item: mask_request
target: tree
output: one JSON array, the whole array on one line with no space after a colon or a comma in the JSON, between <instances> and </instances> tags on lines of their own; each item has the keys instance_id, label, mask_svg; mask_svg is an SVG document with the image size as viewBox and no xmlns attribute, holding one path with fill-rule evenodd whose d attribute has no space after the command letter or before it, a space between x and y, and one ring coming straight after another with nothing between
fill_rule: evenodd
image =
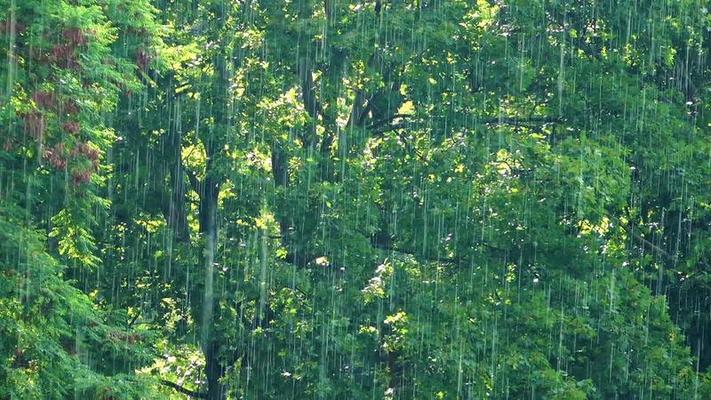
<instances>
[{"instance_id":1,"label":"tree","mask_svg":"<svg viewBox=\"0 0 711 400\"><path fill-rule=\"evenodd\" d=\"M0 222L8 285L2 295L3 332L16 339L0 341L9 396L69 396L62 382L75 381L73 393L106 398L374 398L706 398L709 392L708 351L708 190L708 16L703 3L658 1L572 4L551 1L209 1L205 2L121 1L16 3L10 0L3 37L9 45L0 73L7 83L0 112L3 147L0 160ZM31 318L44 308L48 319Z\"/></svg>"}]
</instances>

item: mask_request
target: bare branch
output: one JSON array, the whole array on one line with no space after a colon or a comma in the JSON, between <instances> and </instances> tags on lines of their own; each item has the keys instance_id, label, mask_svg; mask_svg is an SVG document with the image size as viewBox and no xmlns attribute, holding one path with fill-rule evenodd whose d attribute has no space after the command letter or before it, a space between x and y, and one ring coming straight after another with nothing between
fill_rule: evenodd
<instances>
[{"instance_id":1,"label":"bare branch","mask_svg":"<svg viewBox=\"0 0 711 400\"><path fill-rule=\"evenodd\" d=\"M163 385L169 387L178 392L193 398L207 399L207 394L205 393L192 391L182 386L170 381L162 379L160 382Z\"/></svg>"},{"instance_id":2,"label":"bare branch","mask_svg":"<svg viewBox=\"0 0 711 400\"><path fill-rule=\"evenodd\" d=\"M657 253L661 255L667 259L671 261L675 261L675 257L670 254L665 250L651 242L642 236L632 228L624 228L632 237L640 242L644 245L649 247Z\"/></svg>"}]
</instances>

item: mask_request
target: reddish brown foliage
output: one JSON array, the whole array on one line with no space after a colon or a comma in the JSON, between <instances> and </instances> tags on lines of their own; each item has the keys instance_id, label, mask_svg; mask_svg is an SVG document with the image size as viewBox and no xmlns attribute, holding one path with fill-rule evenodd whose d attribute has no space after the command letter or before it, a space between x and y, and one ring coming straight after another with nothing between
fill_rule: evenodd
<instances>
[{"instance_id":1,"label":"reddish brown foliage","mask_svg":"<svg viewBox=\"0 0 711 400\"><path fill-rule=\"evenodd\" d=\"M33 94L32 98L39 107L46 109L50 109L54 107L56 103L54 93L43 91L38 91Z\"/></svg>"},{"instance_id":2,"label":"reddish brown foliage","mask_svg":"<svg viewBox=\"0 0 711 400\"><path fill-rule=\"evenodd\" d=\"M51 54L52 52L52 56L56 61L66 59L72 56L74 52L74 48L66 44L56 44L52 49Z\"/></svg>"},{"instance_id":3,"label":"reddish brown foliage","mask_svg":"<svg viewBox=\"0 0 711 400\"><path fill-rule=\"evenodd\" d=\"M138 67L142 70L146 70L151 61L151 57L149 53L144 49L139 49L136 55L136 63Z\"/></svg>"},{"instance_id":4,"label":"reddish brown foliage","mask_svg":"<svg viewBox=\"0 0 711 400\"><path fill-rule=\"evenodd\" d=\"M26 132L30 134L33 138L37 139L41 139L44 135L46 128L46 121L43 114L39 112L32 112L23 116Z\"/></svg>"},{"instance_id":5,"label":"reddish brown foliage","mask_svg":"<svg viewBox=\"0 0 711 400\"><path fill-rule=\"evenodd\" d=\"M67 167L66 150L63 143L58 143L52 148L45 151L43 158L49 161L52 166L57 170L63 170Z\"/></svg>"},{"instance_id":6,"label":"reddish brown foliage","mask_svg":"<svg viewBox=\"0 0 711 400\"><path fill-rule=\"evenodd\" d=\"M79 107L76 101L70 99L70 100L65 101L63 107L64 112L67 114L73 115L78 113L79 111Z\"/></svg>"},{"instance_id":7,"label":"reddish brown foliage","mask_svg":"<svg viewBox=\"0 0 711 400\"><path fill-rule=\"evenodd\" d=\"M78 185L89 182L93 173L93 171L89 170L75 170L73 171L72 172L72 182L75 186Z\"/></svg>"},{"instance_id":8,"label":"reddish brown foliage","mask_svg":"<svg viewBox=\"0 0 711 400\"><path fill-rule=\"evenodd\" d=\"M100 154L98 150L90 145L82 142L81 142L72 150L72 156L75 157L82 155L88 159L92 161L98 160Z\"/></svg>"},{"instance_id":9,"label":"reddish brown foliage","mask_svg":"<svg viewBox=\"0 0 711 400\"><path fill-rule=\"evenodd\" d=\"M51 59L59 66L65 68L74 68L78 66L75 56L75 48L70 44L58 44L53 47L51 54Z\"/></svg>"},{"instance_id":10,"label":"reddish brown foliage","mask_svg":"<svg viewBox=\"0 0 711 400\"><path fill-rule=\"evenodd\" d=\"M68 121L63 124L63 128L66 132L71 134L73 135L77 135L80 131L80 126L79 122L75 121Z\"/></svg>"},{"instance_id":11,"label":"reddish brown foliage","mask_svg":"<svg viewBox=\"0 0 711 400\"><path fill-rule=\"evenodd\" d=\"M87 42L87 38L83 31L78 28L69 28L63 32L63 36L65 40L69 41L74 47L79 46L84 46Z\"/></svg>"},{"instance_id":12,"label":"reddish brown foliage","mask_svg":"<svg viewBox=\"0 0 711 400\"><path fill-rule=\"evenodd\" d=\"M74 185L78 185L89 182L93 174L99 167L99 159L100 153L98 149L86 143L80 142L74 148L71 153L71 157L74 158L84 157L91 161L91 167L81 170L77 169L72 171L72 180Z\"/></svg>"}]
</instances>

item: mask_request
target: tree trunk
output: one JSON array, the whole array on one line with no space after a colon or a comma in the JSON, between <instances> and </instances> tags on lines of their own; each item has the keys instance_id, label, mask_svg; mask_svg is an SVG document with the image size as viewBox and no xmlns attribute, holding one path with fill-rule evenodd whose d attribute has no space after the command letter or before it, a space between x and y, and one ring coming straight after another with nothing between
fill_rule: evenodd
<instances>
[{"instance_id":1,"label":"tree trunk","mask_svg":"<svg viewBox=\"0 0 711 400\"><path fill-rule=\"evenodd\" d=\"M204 293L201 332L204 353L206 359L207 399L213 400L224 399L226 394L224 386L219 381L225 371L219 361L219 342L212 331L212 327L214 323L215 306L214 295L214 267L218 229L217 224L217 205L219 190L219 183L215 183L213 178L208 175L202 184L199 210L200 230L204 238L204 269L205 273L204 284Z\"/></svg>"},{"instance_id":2,"label":"tree trunk","mask_svg":"<svg viewBox=\"0 0 711 400\"><path fill-rule=\"evenodd\" d=\"M218 381L224 374L224 368L219 359L219 344L213 340L206 345L205 353L206 361L206 368L205 366L207 385L206 400L222 400L226 399L226 386Z\"/></svg>"},{"instance_id":3,"label":"tree trunk","mask_svg":"<svg viewBox=\"0 0 711 400\"><path fill-rule=\"evenodd\" d=\"M207 161L204 179L202 183L199 210L200 229L204 236L205 244L204 250L205 278L201 334L206 363L207 392L205 397L209 400L221 400L226 398L226 386L219 381L225 372L219 356L220 339L214 332L216 306L214 296L214 266L217 247L218 228L217 219L218 199L221 185L224 179L216 170L215 162L229 133L231 125L231 119L228 112L230 100L230 80L227 65L230 56L226 53L227 45L226 38L222 36L230 10L230 2L213 2L209 7L215 14L217 40L222 51L214 55L213 64L216 72L212 85L213 108L211 114L214 121L213 128L203 140Z\"/></svg>"},{"instance_id":4,"label":"tree trunk","mask_svg":"<svg viewBox=\"0 0 711 400\"><path fill-rule=\"evenodd\" d=\"M185 183L185 173L183 167L181 155L182 147L182 133L177 130L170 136L169 150L170 154L169 158L170 178L171 185L168 215L168 223L172 230L175 238L177 242L185 242L189 241L189 235L185 194L186 190Z\"/></svg>"}]
</instances>

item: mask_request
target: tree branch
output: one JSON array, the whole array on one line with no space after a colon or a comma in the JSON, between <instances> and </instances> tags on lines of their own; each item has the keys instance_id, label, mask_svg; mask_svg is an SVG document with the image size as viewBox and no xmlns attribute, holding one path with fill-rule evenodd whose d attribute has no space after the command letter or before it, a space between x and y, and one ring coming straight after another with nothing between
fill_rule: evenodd
<instances>
[{"instance_id":1,"label":"tree branch","mask_svg":"<svg viewBox=\"0 0 711 400\"><path fill-rule=\"evenodd\" d=\"M390 245L378 243L371 243L372 247L380 250L392 253L397 253L411 256L420 261L429 262L441 263L446 264L458 264L462 259L456 258L443 258L427 256L425 255L416 253L416 252L404 249L400 249Z\"/></svg>"},{"instance_id":2,"label":"tree branch","mask_svg":"<svg viewBox=\"0 0 711 400\"><path fill-rule=\"evenodd\" d=\"M194 191L199 194L201 193L201 188L200 190L201 185L197 177L195 172L184 168L184 172L185 171L187 176Z\"/></svg>"},{"instance_id":3,"label":"tree branch","mask_svg":"<svg viewBox=\"0 0 711 400\"><path fill-rule=\"evenodd\" d=\"M187 389L184 387L173 382L167 380L161 379L160 382L163 385L169 387L178 392L193 398L207 399L207 393L197 392Z\"/></svg>"},{"instance_id":4,"label":"tree branch","mask_svg":"<svg viewBox=\"0 0 711 400\"><path fill-rule=\"evenodd\" d=\"M534 124L559 123L565 121L561 118L555 117L542 117L520 118L491 117L482 119L475 121L481 124L498 125L525 126L532 126ZM377 121L368 127L375 134L379 134L399 129L405 128L420 121L411 120L400 122L396 124L383 124L398 118L404 118L408 116L404 114L397 114Z\"/></svg>"},{"instance_id":5,"label":"tree branch","mask_svg":"<svg viewBox=\"0 0 711 400\"><path fill-rule=\"evenodd\" d=\"M322 107L316 96L315 84L312 77L313 72L308 58L304 57L299 60L298 68L298 72L301 82L301 88L304 105L307 112L312 119L317 120L319 116L325 118L324 112Z\"/></svg>"},{"instance_id":6,"label":"tree branch","mask_svg":"<svg viewBox=\"0 0 711 400\"><path fill-rule=\"evenodd\" d=\"M356 94L346 126L347 127L355 126L359 126L362 120L362 116L365 111L364 107L365 95L363 90L357 90Z\"/></svg>"},{"instance_id":7,"label":"tree branch","mask_svg":"<svg viewBox=\"0 0 711 400\"><path fill-rule=\"evenodd\" d=\"M402 114L396 113L392 115L385 118L382 118L376 121L375 121L370 125L367 127L370 129L378 128L384 124L388 124L392 122L394 120L398 118L405 118L413 116L410 114Z\"/></svg>"},{"instance_id":8,"label":"tree branch","mask_svg":"<svg viewBox=\"0 0 711 400\"><path fill-rule=\"evenodd\" d=\"M361 89L357 91L349 118L346 127L357 126L361 126L364 124L366 116L373 104L373 99L379 91L372 94L367 100L365 90ZM368 68L375 68L376 64L382 60L376 50L369 58L367 64Z\"/></svg>"},{"instance_id":9,"label":"tree branch","mask_svg":"<svg viewBox=\"0 0 711 400\"><path fill-rule=\"evenodd\" d=\"M675 257L670 254L665 250L651 242L645 238L635 231L633 227L631 228L624 228L632 237L640 242L644 245L648 246L657 253L661 255L670 261L675 261Z\"/></svg>"},{"instance_id":10,"label":"tree branch","mask_svg":"<svg viewBox=\"0 0 711 400\"><path fill-rule=\"evenodd\" d=\"M517 126L526 126L531 124L550 123L559 123L565 121L559 117L548 117L542 116L540 117L514 118L510 117L494 117L486 118L476 121L477 122L484 124L510 125Z\"/></svg>"},{"instance_id":11,"label":"tree branch","mask_svg":"<svg viewBox=\"0 0 711 400\"><path fill-rule=\"evenodd\" d=\"M139 311L128 323L128 328L134 327L133 326L134 324L141 315L141 314Z\"/></svg>"},{"instance_id":12,"label":"tree branch","mask_svg":"<svg viewBox=\"0 0 711 400\"><path fill-rule=\"evenodd\" d=\"M378 127L373 128L371 132L375 135L378 135L384 133L392 131L409 127L413 122L411 121L407 121L409 122L404 122L396 124L389 125Z\"/></svg>"}]
</instances>

